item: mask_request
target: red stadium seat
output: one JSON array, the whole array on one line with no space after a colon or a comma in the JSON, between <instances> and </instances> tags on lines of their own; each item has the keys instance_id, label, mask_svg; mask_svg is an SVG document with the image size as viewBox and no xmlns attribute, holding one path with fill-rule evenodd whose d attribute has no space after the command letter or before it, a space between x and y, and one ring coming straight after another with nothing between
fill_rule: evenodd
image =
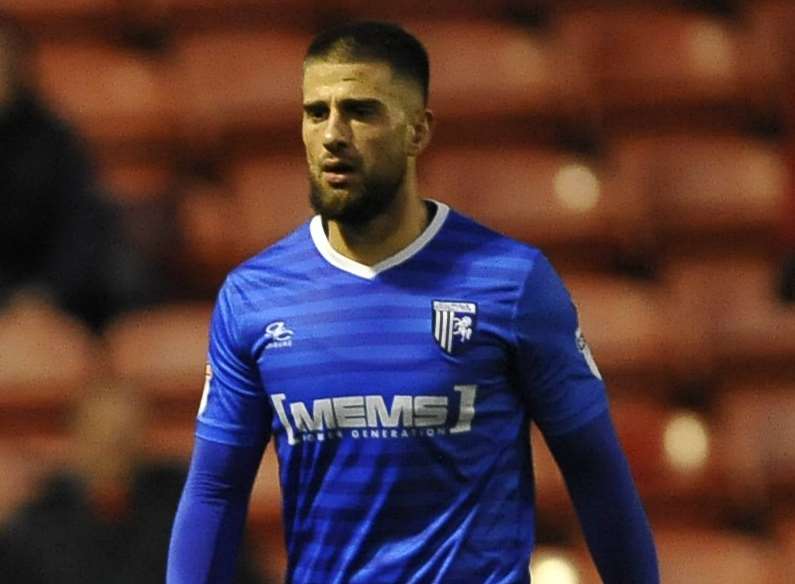
<instances>
[{"instance_id":1,"label":"red stadium seat","mask_svg":"<svg viewBox=\"0 0 795 584\"><path fill-rule=\"evenodd\" d=\"M38 25L59 24L66 21L71 23L82 20L91 20L96 21L105 20L118 14L119 10L118 0L1 0L0 5L0 10L17 18L23 22Z\"/></svg>"},{"instance_id":2,"label":"red stadium seat","mask_svg":"<svg viewBox=\"0 0 795 584\"><path fill-rule=\"evenodd\" d=\"M490 0L485 2L478 0L445 0L430 2L423 0L403 0L391 3L374 3L367 0L331 0L318 3L318 8L329 14L342 12L349 18L370 18L396 20L421 18L426 19L442 18L449 19L468 17L501 17L513 4L508 0Z\"/></svg>"},{"instance_id":3,"label":"red stadium seat","mask_svg":"<svg viewBox=\"0 0 795 584\"><path fill-rule=\"evenodd\" d=\"M722 388L720 404L722 429L727 481L726 486L735 503L748 507L767 508L776 497L790 503L795 489L795 452L792 447L795 442L795 382L727 382Z\"/></svg>"},{"instance_id":4,"label":"red stadium seat","mask_svg":"<svg viewBox=\"0 0 795 584\"><path fill-rule=\"evenodd\" d=\"M501 148L450 148L430 153L428 161L421 161L422 188L427 195L445 201L497 230L547 249L568 251L567 257L599 261L617 251L631 253L642 247L649 221L643 200L627 190L613 188L613 183L600 169L568 153L515 145Z\"/></svg>"},{"instance_id":5,"label":"red stadium seat","mask_svg":"<svg viewBox=\"0 0 795 584\"><path fill-rule=\"evenodd\" d=\"M98 163L100 180L103 186L114 199L131 204L145 202L166 194L173 187L176 180L176 172L172 161L162 158L112 158L100 159Z\"/></svg>"},{"instance_id":6,"label":"red stadium seat","mask_svg":"<svg viewBox=\"0 0 795 584\"><path fill-rule=\"evenodd\" d=\"M156 460L170 460L186 464L190 459L195 438L195 420L191 419L189 424L187 420L181 420L174 423L164 423L160 420L156 420L148 425L142 444L144 456Z\"/></svg>"},{"instance_id":7,"label":"red stadium seat","mask_svg":"<svg viewBox=\"0 0 795 584\"><path fill-rule=\"evenodd\" d=\"M149 3L155 2L163 12L172 17L182 26L187 21L192 24L216 26L220 23L228 23L232 25L257 17L268 18L267 23L280 22L285 23L289 22L307 26L314 22L317 7L315 0L142 0Z\"/></svg>"},{"instance_id":8,"label":"red stadium seat","mask_svg":"<svg viewBox=\"0 0 795 584\"><path fill-rule=\"evenodd\" d=\"M408 30L416 34L427 48L431 64L431 93L430 104L441 120L450 119L456 123L456 133L465 133L467 128L460 125L463 120L482 118L512 118L531 115L568 117L582 110L585 103L583 97L587 86L582 69L553 34L530 33L528 29L498 21L482 20L445 19L441 21L414 21L406 24Z\"/></svg>"},{"instance_id":9,"label":"red stadium seat","mask_svg":"<svg viewBox=\"0 0 795 584\"><path fill-rule=\"evenodd\" d=\"M105 335L108 347L112 374L124 381L128 381L141 388L144 393L155 405L154 415L162 419L172 418L188 424L194 418L201 396L208 343L208 333L211 308L208 304L182 304L155 308L121 316L108 326Z\"/></svg>"},{"instance_id":10,"label":"red stadium seat","mask_svg":"<svg viewBox=\"0 0 795 584\"><path fill-rule=\"evenodd\" d=\"M27 305L0 312L0 431L16 435L23 430L28 433L59 431L63 421L61 417L79 391L97 371L99 353L94 339L84 326L52 308L44 305Z\"/></svg>"},{"instance_id":11,"label":"red stadium seat","mask_svg":"<svg viewBox=\"0 0 795 584\"><path fill-rule=\"evenodd\" d=\"M758 86L760 91L767 90L767 99L778 105L775 100L780 98L782 94L778 90L787 84L792 70L791 54L794 48L791 23L795 20L795 5L788 0L762 0L747 4L745 26L749 32L749 50L753 52L752 60L759 78L765 81Z\"/></svg>"},{"instance_id":12,"label":"red stadium seat","mask_svg":"<svg viewBox=\"0 0 795 584\"><path fill-rule=\"evenodd\" d=\"M5 524L7 519L23 504L29 500L34 492L37 482L43 475L47 467L41 457L31 457L29 452L15 444L2 444L0 446L0 475L3 479L0 483L0 523Z\"/></svg>"},{"instance_id":13,"label":"red stadium seat","mask_svg":"<svg viewBox=\"0 0 795 584\"><path fill-rule=\"evenodd\" d=\"M676 369L676 362L679 350L676 343L675 324L670 321L669 312L670 308L662 290L656 285L637 282L631 279L572 273L563 277L578 308L582 330L590 345L597 363L608 385L615 390L640 388L644 393L658 393L667 391L669 382Z\"/></svg>"},{"instance_id":14,"label":"red stadium seat","mask_svg":"<svg viewBox=\"0 0 795 584\"><path fill-rule=\"evenodd\" d=\"M795 574L795 511L791 510L783 516L779 516L776 530L777 536L781 551L779 555L781 559L781 569L782 575L781 579L781 584L785 584L786 580L783 575L790 575Z\"/></svg>"},{"instance_id":15,"label":"red stadium seat","mask_svg":"<svg viewBox=\"0 0 795 584\"><path fill-rule=\"evenodd\" d=\"M245 258L238 245L240 237L238 223L242 220L233 197L221 186L208 183L194 182L184 187L184 194L179 203L177 214L178 227L184 248L175 260L179 265L175 267L179 272L186 290L190 290L202 297L213 297L227 273Z\"/></svg>"},{"instance_id":16,"label":"red stadium seat","mask_svg":"<svg viewBox=\"0 0 795 584\"><path fill-rule=\"evenodd\" d=\"M552 523L559 529L562 525L568 530L572 530L576 520L572 506L560 471L537 427L534 425L531 433L533 462L537 504L536 507L539 518L539 524Z\"/></svg>"},{"instance_id":17,"label":"red stadium seat","mask_svg":"<svg viewBox=\"0 0 795 584\"><path fill-rule=\"evenodd\" d=\"M689 521L708 524L721 514L722 505L728 500L714 493L720 484L723 468L716 423L692 410L672 408L645 397L628 397L613 398L611 406L612 418L630 465L635 481L648 512L652 516L685 518ZM575 532L575 516L560 472L538 431L534 428L532 438L539 520L540 525L554 525L556 529L570 534Z\"/></svg>"},{"instance_id":18,"label":"red stadium seat","mask_svg":"<svg viewBox=\"0 0 795 584\"><path fill-rule=\"evenodd\" d=\"M259 134L271 142L270 131L286 129L296 136L300 135L301 108L302 62L309 39L304 33L287 30L253 31L230 30L194 34L180 38L177 47L177 60L182 87L182 120L185 130L190 136L211 140L221 135Z\"/></svg>"},{"instance_id":19,"label":"red stadium seat","mask_svg":"<svg viewBox=\"0 0 795 584\"><path fill-rule=\"evenodd\" d=\"M721 451L716 445L720 437L712 420L694 411L669 407L645 398L615 399L611 407L614 423L628 458L637 485L649 513L653 517L682 517L693 525L696 521L707 524L719 516L725 501L719 490L722 478Z\"/></svg>"},{"instance_id":20,"label":"red stadium seat","mask_svg":"<svg viewBox=\"0 0 795 584\"><path fill-rule=\"evenodd\" d=\"M282 522L282 502L278 462L275 450L275 444L271 444L267 448L263 456L251 495L249 510L249 527L256 536L256 540L261 546L266 560L265 564L267 573L282 582L286 572L287 561Z\"/></svg>"},{"instance_id":21,"label":"red stadium seat","mask_svg":"<svg viewBox=\"0 0 795 584\"><path fill-rule=\"evenodd\" d=\"M0 523L7 525L6 521L25 504L37 498L40 494L43 481L49 478L55 473L61 473L70 464L73 451L73 444L65 433L44 435L29 434L30 429L19 428L15 434L0 438L0 506Z\"/></svg>"},{"instance_id":22,"label":"red stadium seat","mask_svg":"<svg viewBox=\"0 0 795 584\"><path fill-rule=\"evenodd\" d=\"M674 134L628 137L616 140L614 147L618 181L624 176L641 176L643 181L639 186L651 204L658 232L672 252L692 253L704 244L721 244L732 249L735 243L726 236L746 238L764 244L770 241L772 229L778 224L784 202L787 177L786 167L780 154L769 144L732 135L698 134Z\"/></svg>"},{"instance_id":23,"label":"red stadium seat","mask_svg":"<svg viewBox=\"0 0 795 584\"><path fill-rule=\"evenodd\" d=\"M703 108L711 106L745 106L749 95L765 78L759 75L754 53L747 50L748 38L728 21L705 14L656 7L624 8L618 9L586 9L572 12L563 17L562 28L568 38L577 38L577 45L596 77L599 99L608 115L639 112L656 111L663 115L686 108ZM634 122L649 123L649 117L633 118Z\"/></svg>"},{"instance_id":24,"label":"red stadium seat","mask_svg":"<svg viewBox=\"0 0 795 584\"><path fill-rule=\"evenodd\" d=\"M673 584L784 584L790 581L781 573L786 561L772 541L766 539L749 537L730 531L711 528L688 527L684 525L658 524L652 524L657 549L662 583ZM541 560L553 558L574 566L577 572L576 578L570 578L568 570L562 572L557 561L550 563L550 580L538 579L539 584L558 584L562 582L574 582L578 584L601 584L602 580L598 575L584 545L574 548L558 548L539 545L537 556L532 563L537 571Z\"/></svg>"},{"instance_id":25,"label":"red stadium seat","mask_svg":"<svg viewBox=\"0 0 795 584\"><path fill-rule=\"evenodd\" d=\"M279 470L277 457L275 451L275 445L269 445L263 456L252 493L251 504L251 516L253 521L257 522L276 523L280 522L281 512L281 490L279 480Z\"/></svg>"},{"instance_id":26,"label":"red stadium seat","mask_svg":"<svg viewBox=\"0 0 795 584\"><path fill-rule=\"evenodd\" d=\"M674 362L677 379L693 386L703 386L711 383L716 372L717 357L713 337L715 306L711 297L704 292L712 278L721 277L701 261L684 260L679 262L669 262L664 269L662 286L668 298L672 325L675 330L677 353Z\"/></svg>"},{"instance_id":27,"label":"red stadium seat","mask_svg":"<svg viewBox=\"0 0 795 584\"><path fill-rule=\"evenodd\" d=\"M736 253L713 257L683 259L669 263L666 278L683 304L689 307L689 320L680 322L680 334L693 338L700 336L721 374L748 379L788 376L795 377L795 369L792 365L795 354L795 310L777 300L775 294L775 264L770 258Z\"/></svg>"},{"instance_id":28,"label":"red stadium seat","mask_svg":"<svg viewBox=\"0 0 795 584\"><path fill-rule=\"evenodd\" d=\"M660 565L661 581L679 584L725 584L731 582L747 584L782 584L775 579L781 559L774 552L775 548L769 542L739 535L732 532L718 530L657 527L654 531Z\"/></svg>"},{"instance_id":29,"label":"red stadium seat","mask_svg":"<svg viewBox=\"0 0 795 584\"><path fill-rule=\"evenodd\" d=\"M293 156L262 156L240 159L233 162L230 168L230 178L235 196L235 212L241 255L248 256L256 253L285 235L309 218L312 214L308 201L309 181L304 157L297 154Z\"/></svg>"},{"instance_id":30,"label":"red stadium seat","mask_svg":"<svg viewBox=\"0 0 795 584\"><path fill-rule=\"evenodd\" d=\"M39 82L46 96L89 138L103 144L140 144L163 143L174 138L175 130L172 94L162 63L135 52L109 45L78 41L52 42L41 45L37 54L37 67Z\"/></svg>"}]
</instances>

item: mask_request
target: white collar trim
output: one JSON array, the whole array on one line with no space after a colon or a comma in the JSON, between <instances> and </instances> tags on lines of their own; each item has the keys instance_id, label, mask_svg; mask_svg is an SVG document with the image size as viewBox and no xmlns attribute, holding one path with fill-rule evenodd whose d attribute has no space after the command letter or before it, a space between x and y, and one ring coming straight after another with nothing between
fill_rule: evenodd
<instances>
[{"instance_id":1,"label":"white collar trim","mask_svg":"<svg viewBox=\"0 0 795 584\"><path fill-rule=\"evenodd\" d=\"M418 238L402 250L372 266L365 265L349 258L336 251L329 242L323 227L322 217L315 215L310 222L310 234L315 245L320 254L331 264L339 269L364 279L372 280L379 274L406 261L415 255L438 233L449 213L449 207L445 204L431 199L427 199L435 204L437 208L434 218Z\"/></svg>"}]
</instances>

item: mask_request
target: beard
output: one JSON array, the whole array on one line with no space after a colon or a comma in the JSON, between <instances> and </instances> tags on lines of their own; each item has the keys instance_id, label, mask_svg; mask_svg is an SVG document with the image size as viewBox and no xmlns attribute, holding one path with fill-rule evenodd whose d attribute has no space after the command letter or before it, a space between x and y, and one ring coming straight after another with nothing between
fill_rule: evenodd
<instances>
[{"instance_id":1,"label":"beard","mask_svg":"<svg viewBox=\"0 0 795 584\"><path fill-rule=\"evenodd\" d=\"M332 188L310 172L310 203L314 211L326 221L332 220L352 228L360 228L369 224L372 220L386 212L395 200L404 180L407 166L403 163L392 176L370 177L364 180L361 185L345 194L335 195Z\"/></svg>"}]
</instances>

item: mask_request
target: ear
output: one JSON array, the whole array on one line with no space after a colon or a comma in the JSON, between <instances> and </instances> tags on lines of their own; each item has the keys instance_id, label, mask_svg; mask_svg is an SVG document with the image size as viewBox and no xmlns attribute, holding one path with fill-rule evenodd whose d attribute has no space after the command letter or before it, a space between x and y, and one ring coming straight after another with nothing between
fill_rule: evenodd
<instances>
[{"instance_id":1,"label":"ear","mask_svg":"<svg viewBox=\"0 0 795 584\"><path fill-rule=\"evenodd\" d=\"M415 157L419 155L429 144L432 136L434 123L434 116L431 110L425 109L420 118L411 125L409 129L409 155Z\"/></svg>"}]
</instances>

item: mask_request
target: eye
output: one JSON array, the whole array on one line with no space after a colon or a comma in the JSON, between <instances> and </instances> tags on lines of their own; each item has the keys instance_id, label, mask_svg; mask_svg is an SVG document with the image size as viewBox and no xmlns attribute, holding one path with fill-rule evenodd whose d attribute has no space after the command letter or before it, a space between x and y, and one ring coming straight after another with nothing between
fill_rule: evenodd
<instances>
[{"instance_id":1,"label":"eye","mask_svg":"<svg viewBox=\"0 0 795 584\"><path fill-rule=\"evenodd\" d=\"M316 105L309 105L304 107L305 117L312 121L321 121L327 117L328 113L328 108L323 105L318 104Z\"/></svg>"},{"instance_id":2,"label":"eye","mask_svg":"<svg viewBox=\"0 0 795 584\"><path fill-rule=\"evenodd\" d=\"M355 102L347 105L345 109L348 116L354 119L363 120L370 120L378 114L379 110L377 104L366 102Z\"/></svg>"}]
</instances>

